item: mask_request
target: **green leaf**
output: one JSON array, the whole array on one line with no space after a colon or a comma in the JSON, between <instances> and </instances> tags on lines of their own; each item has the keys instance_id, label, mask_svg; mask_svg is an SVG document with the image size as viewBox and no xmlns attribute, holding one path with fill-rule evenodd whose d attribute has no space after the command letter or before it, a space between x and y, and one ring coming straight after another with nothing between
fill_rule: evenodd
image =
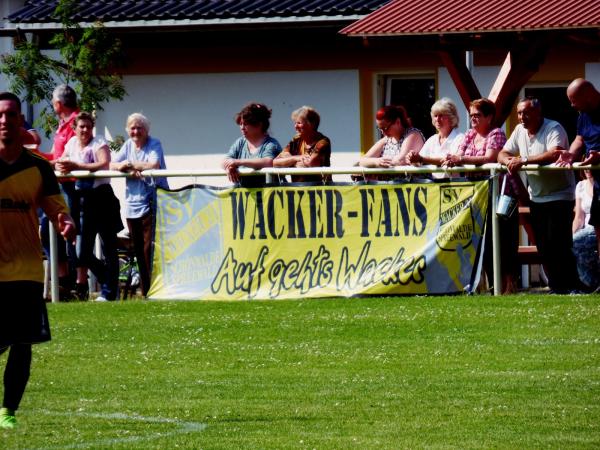
<instances>
[{"instance_id":1,"label":"green leaf","mask_svg":"<svg viewBox=\"0 0 600 450\"><path fill-rule=\"evenodd\" d=\"M59 0L53 15L62 24L62 28L49 39L49 44L59 51L60 59L51 58L41 53L38 43L22 39L16 44L14 53L0 56L0 72L6 76L9 82L9 89L31 105L44 104L35 123L48 136L56 129L57 120L51 106L51 96L56 84L63 83L71 85L78 93L80 109L89 111L102 110L104 104L112 100L122 100L126 94L119 69L123 67L125 59L120 40L116 39L99 21L88 27L81 27L74 19L79 6L75 0Z\"/></svg>"}]
</instances>

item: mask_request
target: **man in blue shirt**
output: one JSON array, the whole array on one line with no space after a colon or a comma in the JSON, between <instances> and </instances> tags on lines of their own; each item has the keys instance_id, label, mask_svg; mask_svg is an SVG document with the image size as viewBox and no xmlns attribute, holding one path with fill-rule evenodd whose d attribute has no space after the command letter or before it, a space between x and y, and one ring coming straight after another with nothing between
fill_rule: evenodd
<instances>
[{"instance_id":1,"label":"man in blue shirt","mask_svg":"<svg viewBox=\"0 0 600 450\"><path fill-rule=\"evenodd\" d=\"M591 82L581 78L577 78L571 82L567 89L567 96L573 108L580 112L577 124L577 135L570 146L570 150L562 153L556 165L569 166L584 155L582 165L595 165L600 164L600 93ZM589 224L594 226L600 250L600 207L600 171L594 169L594 193L590 211Z\"/></svg>"}]
</instances>

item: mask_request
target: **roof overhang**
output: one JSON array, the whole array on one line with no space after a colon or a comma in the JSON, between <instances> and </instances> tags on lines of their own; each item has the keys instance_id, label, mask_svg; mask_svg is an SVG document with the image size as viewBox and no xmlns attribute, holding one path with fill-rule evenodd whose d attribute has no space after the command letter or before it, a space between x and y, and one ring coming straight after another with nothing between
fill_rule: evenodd
<instances>
[{"instance_id":1,"label":"roof overhang","mask_svg":"<svg viewBox=\"0 0 600 450\"><path fill-rule=\"evenodd\" d=\"M303 24L318 25L345 23L360 20L365 15L334 15L332 16L302 16L235 18L213 19L179 19L157 20L115 21L102 22L103 26L110 29L131 29L160 28L164 29L185 28L196 28L222 26L283 25L296 25ZM7 22L2 30L6 33L15 30L27 32L44 31L54 31L62 29L63 25L57 22L23 22L19 23L13 22ZM94 22L80 22L80 27L88 27L94 25Z\"/></svg>"},{"instance_id":2,"label":"roof overhang","mask_svg":"<svg viewBox=\"0 0 600 450\"><path fill-rule=\"evenodd\" d=\"M467 35L479 35L497 33L516 33L537 32L586 30L584 31L595 30L600 32L600 26L595 24L591 25L585 25L573 27L563 27L525 28L486 29L480 28L457 30L436 30L412 32L392 32L370 33L366 32L346 33L342 29L340 33L353 37L371 38L378 37L403 37L440 36L440 37L452 35L452 36Z\"/></svg>"},{"instance_id":3,"label":"roof overhang","mask_svg":"<svg viewBox=\"0 0 600 450\"><path fill-rule=\"evenodd\" d=\"M442 2L435 0L422 0L418 2L411 0L394 0L344 28L339 32L344 35L367 38L398 36L455 35L461 34L466 35L496 33L520 33L558 31L600 30L600 1L596 0L504 0L453 0Z\"/></svg>"}]
</instances>

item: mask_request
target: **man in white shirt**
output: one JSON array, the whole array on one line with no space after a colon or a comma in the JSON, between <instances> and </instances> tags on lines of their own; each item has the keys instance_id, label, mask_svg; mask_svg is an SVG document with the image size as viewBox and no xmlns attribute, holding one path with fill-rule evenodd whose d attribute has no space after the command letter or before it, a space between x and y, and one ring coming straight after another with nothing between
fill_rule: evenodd
<instances>
[{"instance_id":1,"label":"man in white shirt","mask_svg":"<svg viewBox=\"0 0 600 450\"><path fill-rule=\"evenodd\" d=\"M575 179L572 171L546 171L526 172L529 186L531 220L535 235L536 244L546 271L551 291L560 294L565 294L579 290L582 286L577 274L576 263L572 249L572 226L574 205ZM518 102L517 111L519 123L504 146L498 157L498 162L506 165L510 173L516 173L525 164L547 165L556 162L562 151L569 148L567 135L563 127L557 122L543 118L540 101L535 98L526 98Z\"/></svg>"}]
</instances>

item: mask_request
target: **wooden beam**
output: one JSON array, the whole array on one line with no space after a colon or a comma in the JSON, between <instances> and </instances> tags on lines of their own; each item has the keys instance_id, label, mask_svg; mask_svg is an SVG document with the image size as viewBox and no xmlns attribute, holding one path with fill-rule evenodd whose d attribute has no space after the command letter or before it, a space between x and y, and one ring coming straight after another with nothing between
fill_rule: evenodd
<instances>
[{"instance_id":1,"label":"wooden beam","mask_svg":"<svg viewBox=\"0 0 600 450\"><path fill-rule=\"evenodd\" d=\"M496 116L494 122L494 126L498 127L502 125L510 114L522 88L527 82L538 70L546 55L548 47L547 41L543 40L532 40L534 41L523 42L518 49L512 49L508 54L488 97L496 106Z\"/></svg>"},{"instance_id":2,"label":"wooden beam","mask_svg":"<svg viewBox=\"0 0 600 450\"><path fill-rule=\"evenodd\" d=\"M465 51L447 50L442 50L438 52L453 81L466 108L468 110L470 102L481 97L480 92L470 72L466 66L465 59Z\"/></svg>"}]
</instances>

